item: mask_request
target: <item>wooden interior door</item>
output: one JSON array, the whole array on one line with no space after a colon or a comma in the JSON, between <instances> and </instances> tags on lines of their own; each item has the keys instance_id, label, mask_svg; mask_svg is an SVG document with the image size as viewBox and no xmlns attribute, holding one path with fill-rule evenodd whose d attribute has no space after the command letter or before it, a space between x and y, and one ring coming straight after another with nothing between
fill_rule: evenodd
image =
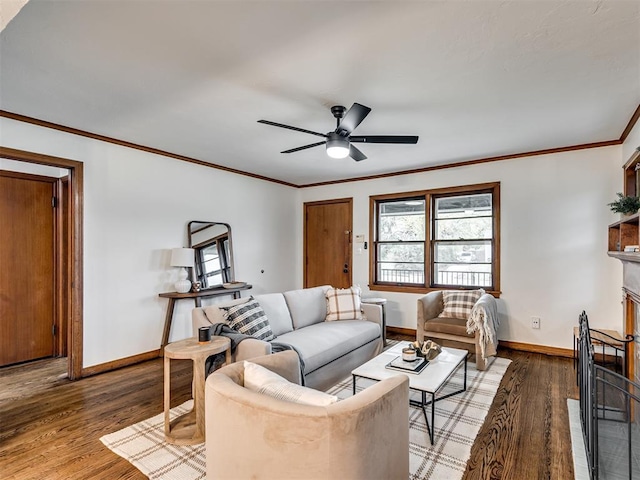
<instances>
[{"instance_id":1,"label":"wooden interior door","mask_svg":"<svg viewBox=\"0 0 640 480\"><path fill-rule=\"evenodd\" d=\"M322 285L331 285L337 288L349 288L352 284L352 198L304 203L304 288Z\"/></svg>"},{"instance_id":2,"label":"wooden interior door","mask_svg":"<svg viewBox=\"0 0 640 480\"><path fill-rule=\"evenodd\" d=\"M54 209L52 203L57 179L10 172L0 172L0 366L52 356L54 352L54 335L53 331L55 304L54 296L55 286L54 251Z\"/></svg>"}]
</instances>

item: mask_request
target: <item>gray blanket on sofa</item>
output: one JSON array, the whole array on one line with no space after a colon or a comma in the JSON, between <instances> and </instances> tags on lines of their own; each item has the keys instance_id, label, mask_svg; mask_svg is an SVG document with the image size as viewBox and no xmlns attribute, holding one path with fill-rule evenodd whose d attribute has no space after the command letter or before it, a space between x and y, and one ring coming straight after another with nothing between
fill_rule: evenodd
<instances>
[{"instance_id":1,"label":"gray blanket on sofa","mask_svg":"<svg viewBox=\"0 0 640 480\"><path fill-rule=\"evenodd\" d=\"M234 353L239 343L244 340L253 337L249 335L243 334L233 329L226 324L222 323L215 323L210 328L212 336L224 336L230 339L231 343L231 352ZM300 365L302 386L304 383L304 363L300 354L293 345L280 342L272 341L270 342L272 353L288 350L293 350L298 354ZM225 364L225 353L219 353L208 358L205 362L205 377Z\"/></svg>"}]
</instances>

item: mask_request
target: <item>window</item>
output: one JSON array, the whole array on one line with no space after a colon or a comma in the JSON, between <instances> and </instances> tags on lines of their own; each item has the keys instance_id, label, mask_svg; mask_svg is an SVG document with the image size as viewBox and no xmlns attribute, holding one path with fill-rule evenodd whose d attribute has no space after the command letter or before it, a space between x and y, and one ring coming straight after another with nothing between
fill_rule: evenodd
<instances>
[{"instance_id":1,"label":"window","mask_svg":"<svg viewBox=\"0 0 640 480\"><path fill-rule=\"evenodd\" d=\"M432 202L432 270L431 286L471 286L491 289L493 285L492 274L493 244L493 213L491 193L477 193L462 195L432 195Z\"/></svg>"},{"instance_id":2,"label":"window","mask_svg":"<svg viewBox=\"0 0 640 480\"><path fill-rule=\"evenodd\" d=\"M425 255L425 198L412 198L399 200L383 201L379 202L377 214L378 222L376 249L376 278L382 283L424 285L425 271L424 267Z\"/></svg>"},{"instance_id":3,"label":"window","mask_svg":"<svg viewBox=\"0 0 640 480\"><path fill-rule=\"evenodd\" d=\"M397 291L422 291L441 288L482 288L495 292L499 292L499 183L495 183L392 195L371 197L372 213L371 289Z\"/></svg>"}]
</instances>

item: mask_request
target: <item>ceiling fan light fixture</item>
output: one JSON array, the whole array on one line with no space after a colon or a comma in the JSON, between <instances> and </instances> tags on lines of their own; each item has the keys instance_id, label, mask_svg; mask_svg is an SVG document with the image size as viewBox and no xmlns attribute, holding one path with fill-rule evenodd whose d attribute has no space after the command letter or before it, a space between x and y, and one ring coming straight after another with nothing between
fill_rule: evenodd
<instances>
[{"instance_id":1,"label":"ceiling fan light fixture","mask_svg":"<svg viewBox=\"0 0 640 480\"><path fill-rule=\"evenodd\" d=\"M333 133L329 135L326 144L326 151L329 157L340 159L348 156L350 151L348 139L337 134Z\"/></svg>"}]
</instances>

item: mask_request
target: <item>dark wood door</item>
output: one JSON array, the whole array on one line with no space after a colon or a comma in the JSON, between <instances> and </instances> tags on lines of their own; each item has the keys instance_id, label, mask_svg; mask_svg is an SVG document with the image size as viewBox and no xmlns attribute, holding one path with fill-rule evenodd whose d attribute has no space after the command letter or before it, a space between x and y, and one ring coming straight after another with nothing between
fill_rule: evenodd
<instances>
[{"instance_id":1,"label":"dark wood door","mask_svg":"<svg viewBox=\"0 0 640 480\"><path fill-rule=\"evenodd\" d=\"M304 207L304 287L310 287L327 284L339 288L349 288L352 283L352 199L339 199L326 201L305 203Z\"/></svg>"},{"instance_id":2,"label":"dark wood door","mask_svg":"<svg viewBox=\"0 0 640 480\"><path fill-rule=\"evenodd\" d=\"M52 201L56 179L0 171L0 366L51 356L54 352L53 332L54 318L54 215Z\"/></svg>"}]
</instances>

